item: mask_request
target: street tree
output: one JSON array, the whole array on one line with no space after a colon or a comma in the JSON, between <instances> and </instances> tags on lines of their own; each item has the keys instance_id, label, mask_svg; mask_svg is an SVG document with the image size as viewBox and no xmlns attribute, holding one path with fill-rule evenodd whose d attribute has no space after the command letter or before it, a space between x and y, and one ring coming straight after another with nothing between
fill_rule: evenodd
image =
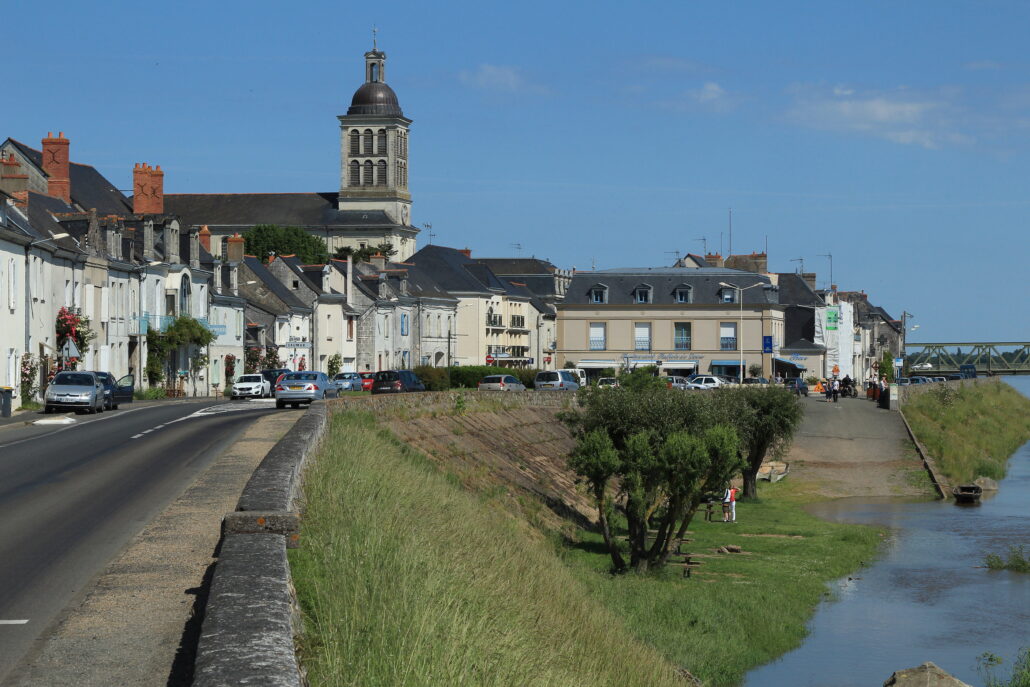
<instances>
[{"instance_id":1,"label":"street tree","mask_svg":"<svg viewBox=\"0 0 1030 687\"><path fill-rule=\"evenodd\" d=\"M717 415L733 426L738 432L743 463L743 498L757 497L757 474L764 460L769 456L780 457L786 452L803 417L803 407L798 396L785 387L778 385L737 387L722 389L711 397Z\"/></svg>"},{"instance_id":2,"label":"street tree","mask_svg":"<svg viewBox=\"0 0 1030 687\"><path fill-rule=\"evenodd\" d=\"M276 225L258 225L244 233L246 254L258 256L262 262L267 263L271 254L282 255L295 255L305 264L323 264L328 262L329 256L324 240L298 227L283 227Z\"/></svg>"},{"instance_id":3,"label":"street tree","mask_svg":"<svg viewBox=\"0 0 1030 687\"><path fill-rule=\"evenodd\" d=\"M736 430L716 416L706 395L685 393L665 388L585 390L579 410L566 412L561 417L573 427L579 441L569 457L569 467L587 483L599 512L599 526L616 571L643 571L666 564L674 540L682 538L705 494L721 489L731 476L743 468ZM616 503L621 503L628 536L628 562L614 534L613 519Z\"/></svg>"},{"instance_id":4,"label":"street tree","mask_svg":"<svg viewBox=\"0 0 1030 687\"><path fill-rule=\"evenodd\" d=\"M355 248L350 246L346 246L338 248L335 253L334 258L344 260L349 257L356 262L368 262L373 255L381 255L389 259L398 253L390 242L384 242L375 246L366 246L363 248Z\"/></svg>"}]
</instances>

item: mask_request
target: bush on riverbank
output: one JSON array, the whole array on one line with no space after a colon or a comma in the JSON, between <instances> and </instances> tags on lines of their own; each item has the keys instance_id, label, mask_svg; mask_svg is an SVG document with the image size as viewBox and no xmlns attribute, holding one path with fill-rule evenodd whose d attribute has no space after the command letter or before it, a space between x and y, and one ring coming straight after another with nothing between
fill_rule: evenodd
<instances>
[{"instance_id":1,"label":"bush on riverbank","mask_svg":"<svg viewBox=\"0 0 1030 687\"><path fill-rule=\"evenodd\" d=\"M919 395L904 404L903 412L917 437L936 460L940 468L953 483L968 483L980 475L999 480L1005 476L1007 460L1017 448L1030 439L1030 400L1007 384L999 383L964 385L954 393L933 391Z\"/></svg>"},{"instance_id":2,"label":"bush on riverbank","mask_svg":"<svg viewBox=\"0 0 1030 687\"><path fill-rule=\"evenodd\" d=\"M547 542L525 525L464 490L424 458L379 429L370 414L336 413L323 450L305 478L306 511L301 534L302 548L289 552L294 581L306 621L300 655L314 685L640 685L683 685L675 667L654 650L632 636L616 616L599 604L563 565Z\"/></svg>"}]
</instances>

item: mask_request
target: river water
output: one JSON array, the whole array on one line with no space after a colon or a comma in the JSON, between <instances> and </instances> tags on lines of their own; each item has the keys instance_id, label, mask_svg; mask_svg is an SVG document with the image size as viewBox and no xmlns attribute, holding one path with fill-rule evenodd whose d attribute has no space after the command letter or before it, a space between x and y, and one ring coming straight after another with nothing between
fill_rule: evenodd
<instances>
[{"instance_id":1,"label":"river water","mask_svg":"<svg viewBox=\"0 0 1030 687\"><path fill-rule=\"evenodd\" d=\"M833 585L834 599L821 604L809 624L809 635L799 648L747 674L747 687L869 687L882 685L893 671L931 661L970 685L984 685L976 671L976 656L989 651L1006 659L998 674L1006 675L1020 647L1030 646L1030 574L982 569L985 552L1004 553L1010 544L1023 544L1030 550L1030 441L1013 454L999 492L978 506L957 506L950 502L920 502L840 500L811 509L815 514L830 520L888 525L894 532L880 560ZM1007 378L1025 395L1030 396L1030 378Z\"/></svg>"}]
</instances>

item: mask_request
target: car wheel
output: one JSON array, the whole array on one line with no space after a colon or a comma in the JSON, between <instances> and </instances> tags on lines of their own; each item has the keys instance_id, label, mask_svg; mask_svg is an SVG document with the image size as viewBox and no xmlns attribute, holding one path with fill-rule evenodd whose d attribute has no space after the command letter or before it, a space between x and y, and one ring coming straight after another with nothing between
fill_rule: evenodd
<instances>
[{"instance_id":1,"label":"car wheel","mask_svg":"<svg viewBox=\"0 0 1030 687\"><path fill-rule=\"evenodd\" d=\"M111 407L112 410L118 410L118 404L113 404Z\"/></svg>"},{"instance_id":2,"label":"car wheel","mask_svg":"<svg viewBox=\"0 0 1030 687\"><path fill-rule=\"evenodd\" d=\"M277 400L276 401L276 408L281 409L285 408L285 404L283 401Z\"/></svg>"},{"instance_id":3,"label":"car wheel","mask_svg":"<svg viewBox=\"0 0 1030 687\"><path fill-rule=\"evenodd\" d=\"M52 414L53 410L53 408L49 406L44 406L44 414L47 415Z\"/></svg>"}]
</instances>

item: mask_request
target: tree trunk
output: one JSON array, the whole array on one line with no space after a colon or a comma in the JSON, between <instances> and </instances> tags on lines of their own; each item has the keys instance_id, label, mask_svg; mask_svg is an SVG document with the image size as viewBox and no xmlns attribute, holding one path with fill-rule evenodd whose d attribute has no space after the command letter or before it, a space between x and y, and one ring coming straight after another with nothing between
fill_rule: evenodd
<instances>
[{"instance_id":1,"label":"tree trunk","mask_svg":"<svg viewBox=\"0 0 1030 687\"><path fill-rule=\"evenodd\" d=\"M743 472L743 498L757 498L757 468L748 467Z\"/></svg>"},{"instance_id":2,"label":"tree trunk","mask_svg":"<svg viewBox=\"0 0 1030 687\"><path fill-rule=\"evenodd\" d=\"M607 515L607 510L603 485L599 489L595 489L595 498L598 506L599 516L599 522L601 529L603 538L608 549L616 570L621 571L626 570L626 564L618 548L617 544L613 539Z\"/></svg>"}]
</instances>

